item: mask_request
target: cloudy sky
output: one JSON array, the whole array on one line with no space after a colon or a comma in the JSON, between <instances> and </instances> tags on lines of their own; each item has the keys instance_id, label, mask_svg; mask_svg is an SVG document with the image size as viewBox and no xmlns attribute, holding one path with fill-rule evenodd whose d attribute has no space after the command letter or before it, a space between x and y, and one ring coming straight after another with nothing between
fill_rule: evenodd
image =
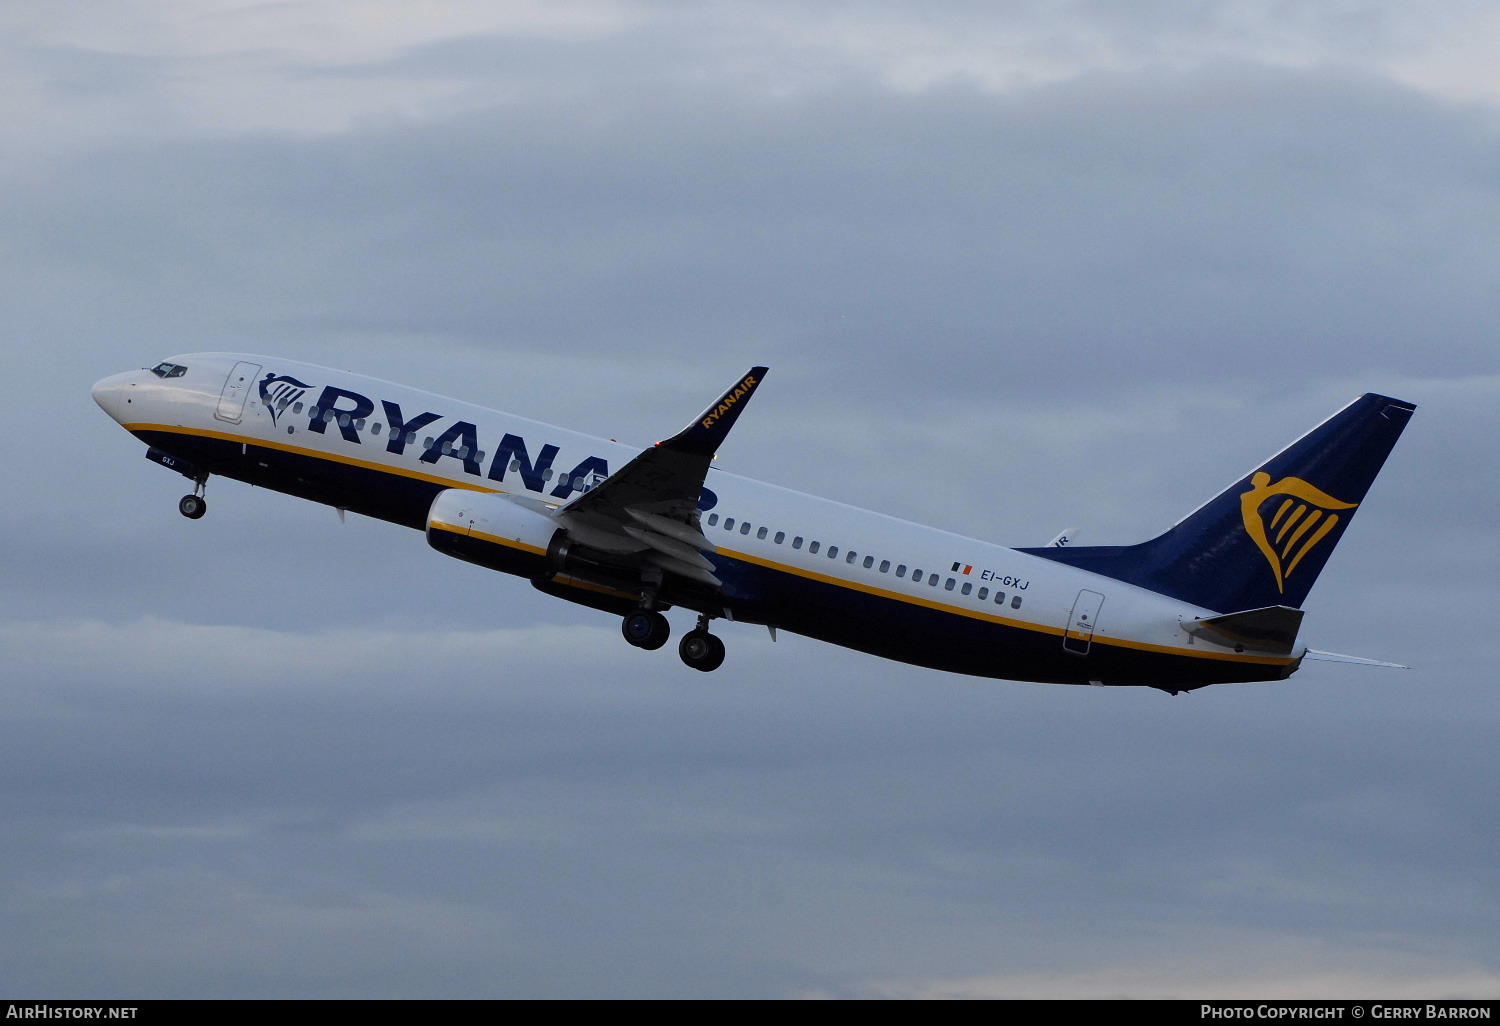
<instances>
[{"instance_id":1,"label":"cloudy sky","mask_svg":"<svg viewBox=\"0 0 1500 1026\"><path fill-rule=\"evenodd\" d=\"M7 367L0 594L0 988L14 995L141 997L828 996L1494 996L1500 989L1494 610L1500 605L1500 345L1500 11L1476 0L1204 0L791 3L775 0L11 0L0 9L0 335ZM1313 646L1413 664L1408 672L1311 663L1289 682L1215 687L1188 696L976 680L908 667L745 626L723 629L730 657L712 677L623 645L615 621L428 550L419 534L218 479L202 522L174 512L183 487L90 402L93 380L180 353L219 348L265 353L361 371L640 445L673 431L752 362L772 371L720 460L725 468L1005 544L1038 545L1068 527L1095 544L1145 539L1362 391L1383 391L1421 407L1307 606Z\"/></svg>"}]
</instances>

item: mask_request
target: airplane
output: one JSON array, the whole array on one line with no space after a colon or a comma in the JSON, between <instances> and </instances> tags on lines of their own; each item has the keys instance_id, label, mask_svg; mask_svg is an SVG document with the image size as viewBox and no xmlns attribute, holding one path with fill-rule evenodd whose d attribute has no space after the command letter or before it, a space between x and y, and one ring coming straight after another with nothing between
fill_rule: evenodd
<instances>
[{"instance_id":1,"label":"airplane","mask_svg":"<svg viewBox=\"0 0 1500 1026\"><path fill-rule=\"evenodd\" d=\"M1410 402L1366 393L1152 540L1125 546L1077 546L1067 531L1045 547L1008 548L727 473L713 466L715 456L767 373L754 366L676 435L642 450L370 377L273 357L199 352L100 380L91 391L100 408L147 446L146 456L195 483L178 508L190 520L204 516L206 484L214 474L424 531L429 546L446 555L526 579L541 592L617 616L626 642L643 650L661 649L670 636L668 609L695 612L696 624L679 641L684 664L706 673L723 664L726 646L709 628L714 620L766 626L922 667L1006 680L1155 688L1174 695L1218 683L1285 680L1309 657L1395 667L1399 665L1310 649L1298 640L1304 600L1416 408Z\"/></svg>"}]
</instances>

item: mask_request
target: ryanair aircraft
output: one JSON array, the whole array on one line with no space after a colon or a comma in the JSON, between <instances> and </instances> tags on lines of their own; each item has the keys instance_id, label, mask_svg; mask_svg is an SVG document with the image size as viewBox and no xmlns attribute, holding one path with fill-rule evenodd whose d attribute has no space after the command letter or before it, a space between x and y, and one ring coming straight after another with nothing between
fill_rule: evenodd
<instances>
[{"instance_id":1,"label":"ryanair aircraft","mask_svg":"<svg viewBox=\"0 0 1500 1026\"><path fill-rule=\"evenodd\" d=\"M213 353L182 356L97 382L92 395L105 412L148 446L147 457L195 482L178 507L188 519L204 516L206 482L216 474L421 530L432 547L447 555L528 579L539 591L619 616L626 642L651 651L667 643L674 606L697 614L678 647L684 664L708 672L723 663L724 643L708 629L715 619L766 625L916 665L986 677L1074 684L1151 686L1173 694L1216 683L1286 679L1309 657L1374 662L1310 650L1298 641L1304 600L1414 410L1412 403L1367 393L1153 540L1129 546L1006 548L718 471L711 461L767 372L755 366L678 434L643 451L376 379L270 357Z\"/></svg>"}]
</instances>

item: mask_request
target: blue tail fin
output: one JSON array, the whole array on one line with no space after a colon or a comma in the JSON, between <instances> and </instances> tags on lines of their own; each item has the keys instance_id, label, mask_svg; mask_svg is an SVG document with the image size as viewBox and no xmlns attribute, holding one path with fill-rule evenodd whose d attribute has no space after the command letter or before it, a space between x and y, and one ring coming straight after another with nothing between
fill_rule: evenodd
<instances>
[{"instance_id":1,"label":"blue tail fin","mask_svg":"<svg viewBox=\"0 0 1500 1026\"><path fill-rule=\"evenodd\" d=\"M1025 549L1021 551L1085 569L1213 610L1230 611L1276 606L1300 607L1415 409L1413 404L1371 393L1362 396L1157 538L1139 545Z\"/></svg>"}]
</instances>

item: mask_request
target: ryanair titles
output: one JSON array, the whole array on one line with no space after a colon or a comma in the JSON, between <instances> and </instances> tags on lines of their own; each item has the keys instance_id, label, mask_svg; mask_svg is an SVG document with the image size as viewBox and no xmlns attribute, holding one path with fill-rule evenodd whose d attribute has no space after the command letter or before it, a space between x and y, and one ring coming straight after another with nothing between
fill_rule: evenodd
<instances>
[{"instance_id":1,"label":"ryanair titles","mask_svg":"<svg viewBox=\"0 0 1500 1026\"><path fill-rule=\"evenodd\" d=\"M328 384L307 411L306 431L327 435L330 425L349 443L360 444L377 440L382 426L371 423L364 438L360 437L367 421L384 416L384 451L397 456L405 455L409 447L420 450L417 461L435 466L443 459L457 460L466 474L502 483L518 477L527 490L565 500L574 493L589 490L609 476L609 465L604 457L588 456L554 479L554 465L561 447L548 443L533 451L524 437L507 431L491 451L481 445L478 425L460 419L444 426L440 433L428 434L446 416L429 410L415 415L391 400L380 400L378 414L375 401L363 394ZM292 398L268 393L263 387L262 398L273 419L284 416ZM702 509L712 508L718 499L706 488L699 503Z\"/></svg>"}]
</instances>

